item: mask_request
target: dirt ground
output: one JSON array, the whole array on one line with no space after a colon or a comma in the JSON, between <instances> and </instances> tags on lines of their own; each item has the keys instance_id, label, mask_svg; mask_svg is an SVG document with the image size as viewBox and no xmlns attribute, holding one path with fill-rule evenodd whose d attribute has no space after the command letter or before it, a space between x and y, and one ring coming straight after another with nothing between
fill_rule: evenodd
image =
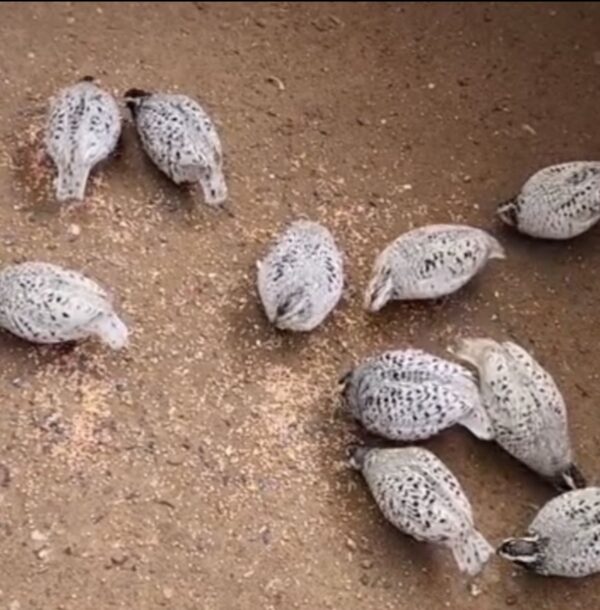
<instances>
[{"instance_id":1,"label":"dirt ground","mask_svg":"<svg viewBox=\"0 0 600 610\"><path fill-rule=\"evenodd\" d=\"M355 428L336 416L336 379L352 362L385 348L415 345L442 355L457 335L480 333L521 342L554 374L566 398L578 461L593 483L600 454L598 285L599 228L570 243L533 242L503 229L493 217L496 203L511 196L530 173L551 162L599 157L600 5L588 4L215 3L0 4L0 250L2 261L45 260L81 269L111 288L134 335L129 351L116 354L90 342L70 353L33 347L3 333L0 346L0 610L129 608L215 609L403 609L478 608L597 609L600 583L597 577L574 582L528 576L495 557L474 587L459 575L449 553L410 541L384 522L358 476L344 468L344 447L357 437ZM217 120L224 145L234 218L202 207L162 177L143 156L131 126L126 125L122 152L95 176L84 208L66 212L53 202L50 178L34 162L44 110L52 92L89 73L119 96L129 87L182 91L197 97ZM508 247L509 259L492 263L470 286L443 304L395 305L372 317L361 310L361 295L375 254L389 240L417 224L453 221L489 228ZM343 302L323 327L308 336L279 335L266 324L255 293L255 262L274 233L300 214L321 221L333 231L346 256L348 289ZM537 508L553 491L495 447L454 428L428 443L459 477L473 502L477 524L493 544L524 529Z\"/></svg>"}]
</instances>

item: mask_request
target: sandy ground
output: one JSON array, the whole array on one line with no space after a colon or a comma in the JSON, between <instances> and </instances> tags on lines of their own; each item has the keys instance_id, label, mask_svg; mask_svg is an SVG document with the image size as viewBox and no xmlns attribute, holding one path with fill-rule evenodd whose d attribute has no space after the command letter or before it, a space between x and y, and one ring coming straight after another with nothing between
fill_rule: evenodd
<instances>
[{"instance_id":1,"label":"sandy ground","mask_svg":"<svg viewBox=\"0 0 600 610\"><path fill-rule=\"evenodd\" d=\"M599 157L598 114L600 71L600 6L589 4L231 4L192 3L159 4L0 4L0 251L3 262L40 258L81 269L112 288L134 333L130 351L116 354L90 343L71 353L35 348L3 334L0 349L0 604L2 610L130 608L215 609L402 609L478 608L596 609L600 586L597 577L575 582L530 577L495 558L474 588L458 574L449 553L412 542L385 524L357 474L346 471L341 458L356 429L335 415L337 376L357 359L387 347L414 345L442 354L458 334L481 333L522 342L554 374L568 402L574 444L581 467L594 482L600 456L598 286L595 264L600 258L599 229L568 244L532 242L500 227L493 215L496 203L512 195L529 173L550 162ZM217 120L224 143L234 218L196 206L189 196L167 182L144 158L130 124L125 130L123 151L94 178L85 207L67 213L54 203L48 174L39 174L33 161L46 102L55 89L91 73L117 95L132 86L185 92L198 97ZM361 295L375 253L388 241L414 225L462 221L490 229L507 246L509 259L493 262L471 286L441 305L396 305L373 317L361 311ZM273 233L301 214L330 226L346 254L349 286L343 303L321 329L307 337L276 334L265 322L255 294L255 263ZM493 543L522 530L552 491L494 446L477 441L461 430L449 430L429 444L459 477L472 500L478 525Z\"/></svg>"}]
</instances>

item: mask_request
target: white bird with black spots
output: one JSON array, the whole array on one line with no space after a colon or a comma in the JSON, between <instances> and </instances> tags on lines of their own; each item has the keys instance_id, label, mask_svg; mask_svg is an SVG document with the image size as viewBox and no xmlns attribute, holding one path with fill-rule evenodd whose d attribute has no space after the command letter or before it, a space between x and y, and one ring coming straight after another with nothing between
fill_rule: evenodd
<instances>
[{"instance_id":1,"label":"white bird with black spots","mask_svg":"<svg viewBox=\"0 0 600 610\"><path fill-rule=\"evenodd\" d=\"M323 322L340 300L343 289L343 258L329 230L316 222L305 220L299 220L294 222L281 234L275 240L264 259L257 262L258 278L258 290L266 315L270 322L280 329L296 331L311 331Z\"/></svg>"},{"instance_id":2,"label":"white bird with black spots","mask_svg":"<svg viewBox=\"0 0 600 610\"><path fill-rule=\"evenodd\" d=\"M566 240L584 233L600 220L600 161L581 161L554 165L541 169L528 179L517 196L499 206L497 212L502 220L522 233L537 238L557 240Z\"/></svg>"},{"instance_id":3,"label":"white bird with black spots","mask_svg":"<svg viewBox=\"0 0 600 610\"><path fill-rule=\"evenodd\" d=\"M488 338L466 338L459 341L456 348L450 349L458 358L473 365L478 371L482 398L492 425L496 442L514 457L548 480L558 489L567 490L585 486L585 479L575 464L569 435L566 408L563 396L549 373L529 354L521 347L510 341L500 343Z\"/></svg>"},{"instance_id":4,"label":"white bird with black spots","mask_svg":"<svg viewBox=\"0 0 600 610\"><path fill-rule=\"evenodd\" d=\"M545 504L531 523L525 536L505 540L498 550L498 555L540 575L576 578L588 576L600 572L600 487L589 487L585 489L567 492L551 500Z\"/></svg>"},{"instance_id":5,"label":"white bird with black spots","mask_svg":"<svg viewBox=\"0 0 600 610\"><path fill-rule=\"evenodd\" d=\"M427 226L415 229L403 234L386 247L377 257L373 267L372 276L365 294L365 308L372 312L378 311L391 300L409 300L436 299L454 293L466 284L483 269L489 259L505 259L504 249L496 239L483 230L464 225L448 225L444 224Z\"/></svg>"},{"instance_id":6,"label":"white bird with black spots","mask_svg":"<svg viewBox=\"0 0 600 610\"><path fill-rule=\"evenodd\" d=\"M100 162L106 159L116 148L121 132L121 117L118 106L112 95L94 84L92 77L85 77L81 82L60 91L51 104L45 134L45 146L48 154L56 166L58 174L55 181L57 201L83 201L90 171Z\"/></svg>"},{"instance_id":7,"label":"white bird with black spots","mask_svg":"<svg viewBox=\"0 0 600 610\"><path fill-rule=\"evenodd\" d=\"M180 94L152 93L137 89L131 89L125 93L126 103L131 112L144 149L154 164L176 184L199 184L202 190L205 203L212 206L222 206L229 195L223 169L223 155L221 142L214 123L199 103L187 96Z\"/></svg>"},{"instance_id":8,"label":"white bird with black spots","mask_svg":"<svg viewBox=\"0 0 600 610\"><path fill-rule=\"evenodd\" d=\"M482 534L475 528L471 505L459 482L449 469L430 451L420 448L390 448L386 449L358 447L351 450L350 465L362 473L375 500L386 519L401 531L421 541L442 545L450 549L461 572L474 576L480 573L494 551Z\"/></svg>"},{"instance_id":9,"label":"white bird with black spots","mask_svg":"<svg viewBox=\"0 0 600 610\"><path fill-rule=\"evenodd\" d=\"M0 326L21 338L34 343L49 344L78 341L94 336L113 349L121 349L128 344L128 329L115 312L108 294L97 283L80 273L53 264L41 262L28 262L9 266L0 272Z\"/></svg>"},{"instance_id":10,"label":"white bird with black spots","mask_svg":"<svg viewBox=\"0 0 600 610\"><path fill-rule=\"evenodd\" d=\"M464 426L480 439L489 440L493 438L492 426L482 402L475 376L465 367L417 349L406 349L385 352L362 363L343 378L342 396L345 409L370 432L392 440L408 442L426 439L455 424Z\"/></svg>"}]
</instances>

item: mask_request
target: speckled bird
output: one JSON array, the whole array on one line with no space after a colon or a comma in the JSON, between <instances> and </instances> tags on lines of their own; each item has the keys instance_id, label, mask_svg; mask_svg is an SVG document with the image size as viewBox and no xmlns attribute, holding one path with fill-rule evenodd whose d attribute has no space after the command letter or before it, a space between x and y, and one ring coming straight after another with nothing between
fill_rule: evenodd
<instances>
[{"instance_id":1,"label":"speckled bird","mask_svg":"<svg viewBox=\"0 0 600 610\"><path fill-rule=\"evenodd\" d=\"M451 549L460 570L471 576L478 574L495 551L475 527L471 506L459 482L446 466L433 453L421 448L390 448L384 449L359 447L351 450L350 465L362 473L377 504L387 520L400 530L418 540L442 545Z\"/></svg>"},{"instance_id":2,"label":"speckled bird","mask_svg":"<svg viewBox=\"0 0 600 610\"><path fill-rule=\"evenodd\" d=\"M268 320L279 328L294 331L311 331L323 322L339 301L343 288L343 258L329 230L315 221L300 220L292 223L276 240L263 260L257 263L258 275L258 290Z\"/></svg>"},{"instance_id":3,"label":"speckled bird","mask_svg":"<svg viewBox=\"0 0 600 610\"><path fill-rule=\"evenodd\" d=\"M9 266L0 272L0 326L25 340L36 343L51 344L81 340L95 336L113 349L120 349L126 346L128 339L128 329L114 311L109 296L98 284L80 273L52 264L40 262L27 262Z\"/></svg>"},{"instance_id":4,"label":"speckled bird","mask_svg":"<svg viewBox=\"0 0 600 610\"><path fill-rule=\"evenodd\" d=\"M566 409L563 397L551 376L536 360L521 347L510 341L500 343L488 338L461 339L454 351L457 357L475 366L478 371L482 398L492 424L496 442L513 456L563 490L585 487L585 479L573 462L573 453L569 437Z\"/></svg>"},{"instance_id":5,"label":"speckled bird","mask_svg":"<svg viewBox=\"0 0 600 610\"><path fill-rule=\"evenodd\" d=\"M498 241L483 230L463 225L431 225L409 231L399 237L385 248L376 259L371 278L365 294L365 307L372 312L376 312L391 300L405 300L436 299L450 294L460 289L482 270L489 259L500 259L505 258L504 250Z\"/></svg>"},{"instance_id":6,"label":"speckled bird","mask_svg":"<svg viewBox=\"0 0 600 610\"><path fill-rule=\"evenodd\" d=\"M199 104L188 96L179 94L151 93L138 89L130 89L125 95L127 105L131 112L144 149L156 166L177 184L199 184L203 192L205 202L212 206L220 206L227 200L228 192L222 165L223 156L221 143L213 121Z\"/></svg>"},{"instance_id":7,"label":"speckled bird","mask_svg":"<svg viewBox=\"0 0 600 610\"><path fill-rule=\"evenodd\" d=\"M551 575L565 577L583 577L600 572L600 487L589 487L585 489L567 492L549 501L538 513L529 527L526 536L505 540L498 550L499 555L527 569L542 575Z\"/></svg>"},{"instance_id":8,"label":"speckled bird","mask_svg":"<svg viewBox=\"0 0 600 610\"><path fill-rule=\"evenodd\" d=\"M81 82L60 91L51 103L48 122L45 133L45 144L47 152L57 168L58 174L55 181L57 201L79 200L83 200L90 171L100 162L106 159L116 148L121 132L121 118L118 106L114 98L108 93L94 84L92 77L85 77Z\"/></svg>"},{"instance_id":9,"label":"speckled bird","mask_svg":"<svg viewBox=\"0 0 600 610\"><path fill-rule=\"evenodd\" d=\"M463 425L479 438L489 440L493 438L492 426L482 402L474 375L464 367L416 348L385 352L378 356L367 360L350 372L342 379L343 387L342 392L344 405L350 414L371 432L392 440L411 441L426 439L455 424Z\"/></svg>"},{"instance_id":10,"label":"speckled bird","mask_svg":"<svg viewBox=\"0 0 600 610\"><path fill-rule=\"evenodd\" d=\"M516 228L520 232L538 238L561 240L573 238L590 229L600 218L600 162L572 162L554 165L540 170L528 179L517 196L499 206L498 214L505 223Z\"/></svg>"}]
</instances>

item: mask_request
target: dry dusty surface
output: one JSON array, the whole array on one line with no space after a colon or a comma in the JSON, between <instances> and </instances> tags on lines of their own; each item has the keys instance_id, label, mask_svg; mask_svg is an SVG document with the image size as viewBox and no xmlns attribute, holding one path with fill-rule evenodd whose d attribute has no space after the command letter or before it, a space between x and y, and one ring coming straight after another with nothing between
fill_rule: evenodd
<instances>
[{"instance_id":1,"label":"dry dusty surface","mask_svg":"<svg viewBox=\"0 0 600 610\"><path fill-rule=\"evenodd\" d=\"M79 268L112 288L134 335L129 351L115 354L91 342L71 352L33 347L2 333L0 352L0 610L71 609L345 609L536 608L541 610L598 608L599 578L575 582L530 577L495 558L473 588L458 574L449 553L410 541L384 522L359 477L343 466L344 448L358 432L335 414L337 378L353 361L384 348L416 345L442 354L458 334L481 333L522 342L554 374L568 402L574 444L582 469L596 482L600 454L598 301L599 228L570 243L533 242L501 228L493 216L496 203L512 195L529 173L550 162L599 157L600 6L592 4L214 4L197 2L162 4L1 4L0 9L0 254L3 262L37 258ZM38 166L39 131L49 95L89 73L118 95L131 86L187 92L199 98L218 122L224 143L234 218L196 205L191 197L165 180L142 155L131 125L126 126L121 153L94 176L84 208L62 211L52 199L51 169ZM473 284L442 304L391 306L375 317L362 312L360 297L375 253L389 240L417 224L451 221L487 227L507 245L509 259L493 262ZM334 232L347 257L348 287L343 303L322 328L306 337L276 333L266 324L255 294L255 262L274 233L300 214L323 222ZM456 473L471 498L479 527L493 543L521 530L553 491L494 446L455 428L428 443Z\"/></svg>"}]
</instances>

